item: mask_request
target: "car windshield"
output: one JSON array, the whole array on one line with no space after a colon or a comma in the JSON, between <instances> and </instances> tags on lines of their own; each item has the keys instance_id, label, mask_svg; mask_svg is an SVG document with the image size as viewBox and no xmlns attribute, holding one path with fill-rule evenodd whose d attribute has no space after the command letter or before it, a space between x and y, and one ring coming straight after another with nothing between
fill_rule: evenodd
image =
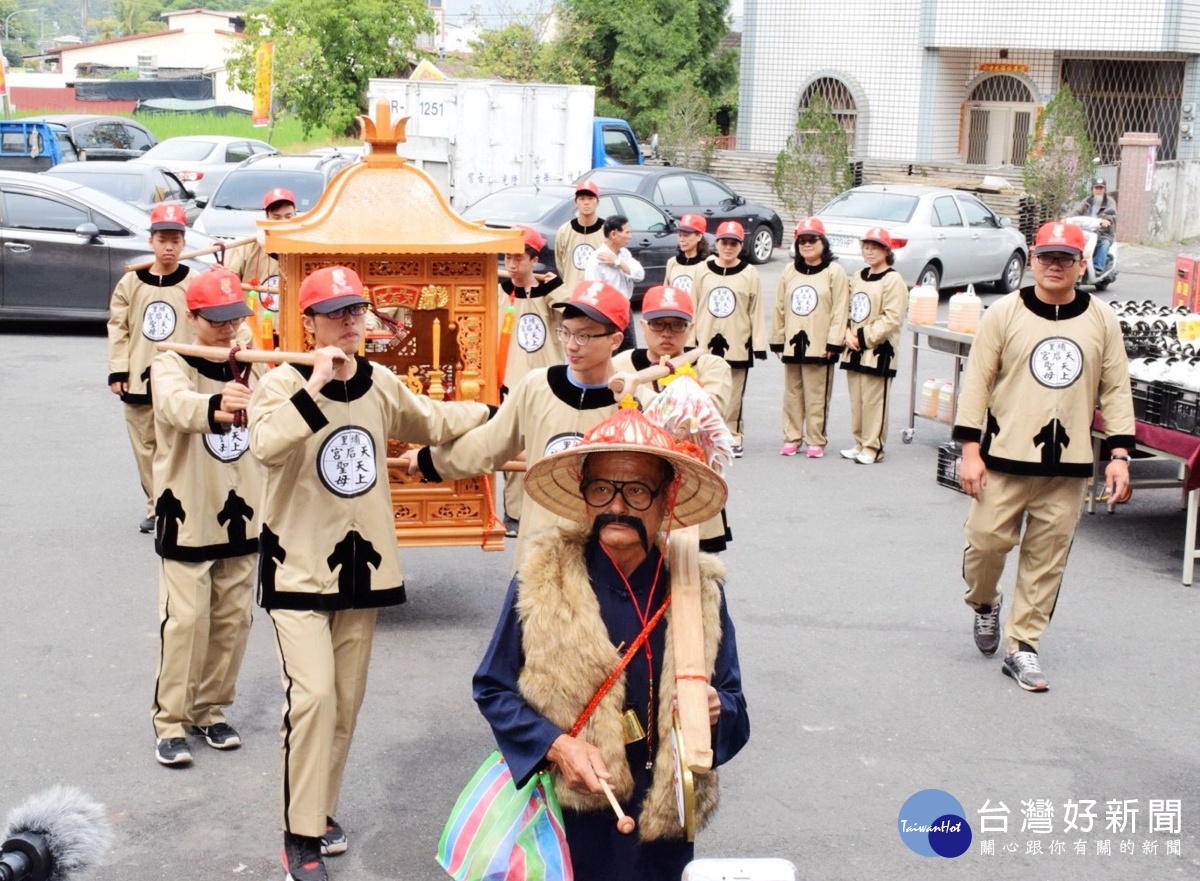
<instances>
[{"instance_id":1,"label":"car windshield","mask_svg":"<svg viewBox=\"0 0 1200 881\"><path fill-rule=\"evenodd\" d=\"M907 223L915 212L919 199L915 196L876 191L865 191L851 190L841 195L825 206L819 213L822 218L836 217L862 219L894 223Z\"/></svg>"},{"instance_id":2,"label":"car windshield","mask_svg":"<svg viewBox=\"0 0 1200 881\"><path fill-rule=\"evenodd\" d=\"M612 171L594 171L587 177L603 189L607 189L636 192L644 176L614 170Z\"/></svg>"},{"instance_id":3,"label":"car windshield","mask_svg":"<svg viewBox=\"0 0 1200 881\"><path fill-rule=\"evenodd\" d=\"M562 203L562 196L541 192L509 192L501 191L485 197L468 208L463 215L466 219L530 223L540 220L556 208Z\"/></svg>"},{"instance_id":4,"label":"car windshield","mask_svg":"<svg viewBox=\"0 0 1200 881\"><path fill-rule=\"evenodd\" d=\"M138 174L122 174L110 173L100 174L76 172L72 170L65 172L55 172L55 176L64 178L101 191L126 202L136 202L142 197L143 187L143 177Z\"/></svg>"},{"instance_id":5,"label":"car windshield","mask_svg":"<svg viewBox=\"0 0 1200 881\"><path fill-rule=\"evenodd\" d=\"M213 196L212 203L216 208L262 212L263 195L276 186L291 190L297 198L296 208L299 213L310 209L320 197L324 189L324 177L320 172L273 169L246 169L236 170L228 175Z\"/></svg>"},{"instance_id":6,"label":"car windshield","mask_svg":"<svg viewBox=\"0 0 1200 881\"><path fill-rule=\"evenodd\" d=\"M161 143L147 151L146 158L165 160L198 161L205 159L215 148L216 144L200 141L169 141Z\"/></svg>"}]
</instances>

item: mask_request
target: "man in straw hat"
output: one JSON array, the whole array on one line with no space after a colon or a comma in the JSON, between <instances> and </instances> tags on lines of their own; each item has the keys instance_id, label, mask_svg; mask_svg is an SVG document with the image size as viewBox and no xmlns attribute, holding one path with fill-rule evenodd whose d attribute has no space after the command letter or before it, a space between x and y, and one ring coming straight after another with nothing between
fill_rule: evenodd
<instances>
[{"instance_id":1,"label":"man in straw hat","mask_svg":"<svg viewBox=\"0 0 1200 881\"><path fill-rule=\"evenodd\" d=\"M518 785L547 764L552 766L576 879L677 880L694 853L676 812L670 739L675 671L669 591L670 574L663 550L663 535L673 523L698 524L717 514L728 493L721 476L636 409L624 408L591 429L577 447L539 459L525 475L529 497L573 524L536 536L510 587L493 639L474 678L473 692ZM749 726L733 627L726 610L722 586L723 566L715 557L700 554L701 611L714 768L732 758L749 739ZM717 804L717 774L711 772L695 776L696 826L702 827ZM567 732L628 652L628 665L602 697L576 737ZM636 819L636 835L619 834L600 781L607 783L625 812Z\"/></svg>"}]
</instances>

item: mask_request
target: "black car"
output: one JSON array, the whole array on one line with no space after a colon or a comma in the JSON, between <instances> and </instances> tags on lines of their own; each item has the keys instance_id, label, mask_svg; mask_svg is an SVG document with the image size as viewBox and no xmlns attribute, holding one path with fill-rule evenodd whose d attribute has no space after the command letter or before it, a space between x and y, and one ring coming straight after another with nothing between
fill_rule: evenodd
<instances>
[{"instance_id":1,"label":"black car","mask_svg":"<svg viewBox=\"0 0 1200 881\"><path fill-rule=\"evenodd\" d=\"M781 245L783 237L783 224L778 214L769 207L749 203L716 178L702 172L674 167L622 166L609 168L594 168L582 178L594 181L603 192L610 190L634 192L650 200L667 211L677 220L684 214L698 214L707 218L708 234L715 234L719 223L730 220L739 221L746 233L743 257L753 263L762 264L769 260L775 248Z\"/></svg>"},{"instance_id":2,"label":"black car","mask_svg":"<svg viewBox=\"0 0 1200 881\"><path fill-rule=\"evenodd\" d=\"M107 193L148 213L155 204L165 201L179 202L184 207L188 224L192 224L200 213L193 194L176 175L162 166L134 162L90 161L83 163L62 163L49 169L44 173L55 177L68 179Z\"/></svg>"},{"instance_id":3,"label":"black car","mask_svg":"<svg viewBox=\"0 0 1200 881\"><path fill-rule=\"evenodd\" d=\"M64 161L102 160L123 161L140 157L158 142L154 135L139 123L127 117L83 114L63 114L28 118L22 121L45 122L55 132Z\"/></svg>"},{"instance_id":4,"label":"black car","mask_svg":"<svg viewBox=\"0 0 1200 881\"><path fill-rule=\"evenodd\" d=\"M554 245L557 229L575 215L574 188L562 185L517 185L487 195L463 211L463 218L486 221L489 226L510 226L518 224L534 228L546 238L546 244L538 258L548 269L556 270ZM664 211L644 198L631 193L604 192L599 201L598 216L605 217L620 214L629 219L632 236L627 248L645 269L645 278L635 286L635 303L647 288L663 283L666 264L678 251L678 239L675 221Z\"/></svg>"}]
</instances>

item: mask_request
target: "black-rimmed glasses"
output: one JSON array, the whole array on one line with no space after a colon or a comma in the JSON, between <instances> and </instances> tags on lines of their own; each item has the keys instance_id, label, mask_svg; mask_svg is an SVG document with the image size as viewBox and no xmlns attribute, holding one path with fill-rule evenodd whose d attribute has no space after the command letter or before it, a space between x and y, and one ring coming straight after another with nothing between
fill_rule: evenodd
<instances>
[{"instance_id":1,"label":"black-rimmed glasses","mask_svg":"<svg viewBox=\"0 0 1200 881\"><path fill-rule=\"evenodd\" d=\"M647 510L669 481L665 481L655 489L640 481L622 481L603 478L588 478L581 482L580 489L585 501L592 507L603 507L609 504L619 491L626 505L633 510L640 511Z\"/></svg>"}]
</instances>

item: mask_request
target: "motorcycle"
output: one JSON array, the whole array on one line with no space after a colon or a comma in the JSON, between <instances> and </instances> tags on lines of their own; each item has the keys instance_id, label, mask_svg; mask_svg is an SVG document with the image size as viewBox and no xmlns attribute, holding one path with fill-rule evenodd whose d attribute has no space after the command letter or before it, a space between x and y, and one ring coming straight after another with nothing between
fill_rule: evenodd
<instances>
[{"instance_id":1,"label":"motorcycle","mask_svg":"<svg viewBox=\"0 0 1200 881\"><path fill-rule=\"evenodd\" d=\"M1118 276L1118 246L1115 240L1110 244L1105 264L1101 272L1096 271L1092 259L1099 237L1101 227L1100 218L1087 215L1078 215L1066 218L1066 222L1079 226L1085 232L1084 271L1076 284L1076 288L1092 287L1097 291L1105 291Z\"/></svg>"}]
</instances>

